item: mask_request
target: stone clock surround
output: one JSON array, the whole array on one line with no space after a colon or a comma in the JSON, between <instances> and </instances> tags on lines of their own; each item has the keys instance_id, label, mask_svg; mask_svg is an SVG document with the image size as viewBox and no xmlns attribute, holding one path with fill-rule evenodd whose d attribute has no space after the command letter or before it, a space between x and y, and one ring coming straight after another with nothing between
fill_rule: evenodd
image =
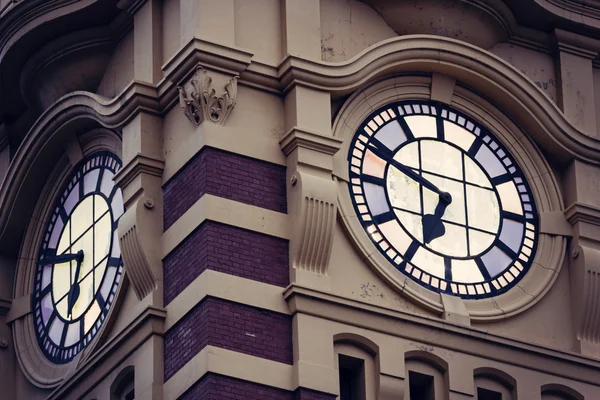
<instances>
[{"instance_id":1,"label":"stone clock surround","mask_svg":"<svg viewBox=\"0 0 600 400\"><path fill-rule=\"evenodd\" d=\"M565 120L557 109L553 109L537 90L511 67L470 47L442 38L406 37L384 43L364 53L349 63L331 66L290 57L281 64L279 70L266 72L259 63L250 62L242 67L240 85L264 85L275 92L287 94L286 107L290 112L286 120L286 136L282 141L285 155L289 155L287 184L290 218L297 222L302 220L296 204L302 205L304 199L312 199L334 209L333 218L326 219L330 226L334 223L337 205L335 185L324 183L327 173L315 175L315 170L336 171L331 156L337 151L343 141L331 137L331 120L327 114L316 121L311 120L310 109L330 109L330 92L333 97L342 96L364 85L368 86L380 76L416 70L438 70L447 75L459 77L459 81L466 82L490 94L495 102L503 104L508 112L530 125L527 130L563 158L579 153L590 162L597 160L598 146L581 137L576 129ZM327 246L331 244L332 230L314 232L301 223L292 233L283 228L289 219L277 216L264 229L273 232L283 232L281 236L290 239L294 248L290 260L295 269L292 275L293 286L286 291L289 309L298 316L293 334L296 339L311 337L310 328L319 328L328 340L344 329L352 330L354 334L372 338L382 349L381 367L382 391L391 394L389 388L403 377L395 375L389 358L384 358L383 354L397 345L387 335L402 337L402 333L389 328L386 335L360 327L361 322L353 318L346 319L353 327L344 327L333 322L337 317L332 313L340 303L340 299L325 294L328 284L326 275L329 261ZM162 81L158 95L151 85L134 84L121 94L118 101L107 104L93 96L78 94L70 98L63 98L53 105L47 115L57 114L61 117L71 101L89 104L87 112L107 126L124 126L130 137L148 127L155 134L158 130L152 122L154 116L145 114L129 119L132 110L152 110L149 114L167 112L165 104L173 100L168 81ZM334 369L325 362L324 369L317 372L305 360L314 361L316 343L301 339L299 345L309 347L304 360L296 360L293 367L278 367L277 371L286 376L292 375L298 383L312 373L325 372L332 374ZM140 149L128 141L124 147L127 151L124 162L139 165L139 171L146 171L141 175L161 176L161 166L147 167L152 163L135 156L137 150L149 157L162 153L154 146L143 147L147 143L138 143ZM298 242L303 243L299 236L307 233L318 233L325 244L318 260L308 262L302 261L307 252ZM550 352L555 359L562 357L569 359L581 373L579 378L590 381L591 362L571 355L562 355ZM386 311L352 303L366 320L377 321L385 326ZM167 249L173 249L184 237L172 231L166 231L161 240ZM83 375L79 372L62 386L55 396L65 393L78 394L75 380ZM418 62L405 62L404 51L417 51L426 55ZM468 330L458 327L445 327L433 324L438 330L448 330L460 337L467 336ZM281 309L281 304L273 298L268 301L253 299L247 301L261 303L265 308ZM549 222L548 231L565 234L565 230L559 219ZM497 84L497 76L490 76L501 70L515 84ZM228 219L225 212L203 211L209 218ZM466 385L451 378L451 389L455 391ZM288 385L288 378L275 378L270 384ZM334 391L323 380L315 379L323 390ZM469 60L483 58L484 68L471 64ZM559 365L550 363L545 373L560 370ZM152 197L156 197L156 184L145 186L145 181L141 187L149 194L149 186L154 186ZM222 147L239 149L240 145L233 140ZM9 186L21 180L14 179L16 171L10 171ZM208 359L216 354L229 355L209 348L213 355L201 354ZM141 268L153 269L152 260L146 261ZM406 317L414 326L419 325L419 318ZM531 346L529 350L539 355L545 351ZM242 221L235 224L249 226L257 222ZM205 198L202 204L215 206L211 199ZM534 381L541 381L549 378L536 375ZM6 199L6 191L0 194L2 205ZM138 191L131 188L129 194L132 199ZM518 96L526 110L511 96ZM487 353L498 357L499 349ZM440 48L451 51L440 56ZM239 60L245 60L243 52L238 52ZM245 210L242 206L236 205L230 209ZM172 307L166 315L177 314ZM164 171L176 169L167 164ZM441 57L448 64L438 65ZM431 58L429 62L422 59L429 54ZM529 115L536 115L539 121L534 121ZM427 89L415 94L426 95ZM481 72L485 77L478 76L473 71ZM162 327L155 327L156 331L162 333ZM7 219L4 214L0 219L4 223ZM213 279L214 275L206 275L207 280ZM204 137L210 138L212 134L207 132ZM503 339L490 338L498 343ZM511 342L512 347L523 345ZM220 368L216 362L211 368ZM496 85L488 91L482 89ZM257 69L262 74L258 80ZM532 129L541 120L545 121ZM165 317L157 314L158 320ZM138 293L146 293L146 288ZM246 379L253 378L245 374Z\"/></svg>"}]
</instances>

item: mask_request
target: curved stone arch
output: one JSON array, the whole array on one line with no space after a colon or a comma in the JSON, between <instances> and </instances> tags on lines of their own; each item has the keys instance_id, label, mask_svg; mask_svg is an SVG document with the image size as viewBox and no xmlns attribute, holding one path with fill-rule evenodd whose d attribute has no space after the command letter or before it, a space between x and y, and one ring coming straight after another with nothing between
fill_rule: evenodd
<instances>
[{"instance_id":1,"label":"curved stone arch","mask_svg":"<svg viewBox=\"0 0 600 400\"><path fill-rule=\"evenodd\" d=\"M541 395L548 394L552 394L556 393L565 396L567 396L566 399L571 400L584 400L584 396L580 393L574 389L562 384L553 383L542 385L541 390Z\"/></svg>"},{"instance_id":2,"label":"curved stone arch","mask_svg":"<svg viewBox=\"0 0 600 400\"><path fill-rule=\"evenodd\" d=\"M463 301L471 319L480 321L502 319L524 311L538 302L551 288L559 273L565 258L567 239L551 229L544 230L553 224L552 216L562 213L564 209L560 187L542 152L515 121L479 94L457 84L450 94L448 102L453 107L476 119L492 132L507 147L523 171L531 187L539 211L542 230L539 236L538 250L529 271L515 287L502 294L492 298ZM333 135L342 141L341 149L334 155L334 174L338 182L338 199L340 212L344 226L358 250L368 255L367 260L383 278L393 283L396 289L434 312L442 313L443 307L439 294L424 288L394 268L389 267L389 263L370 240L356 217L346 185L348 179L347 156L351 138L365 118L375 110L394 101L409 100L429 100L432 96L433 79L429 76L404 74L380 79L350 96L338 113L333 126ZM527 111L520 109L512 111L522 113Z\"/></svg>"},{"instance_id":3,"label":"curved stone arch","mask_svg":"<svg viewBox=\"0 0 600 400\"><path fill-rule=\"evenodd\" d=\"M428 364L444 374L448 371L449 366L448 362L439 356L430 352L425 351L421 350L412 350L405 353L405 361L409 361L411 360L423 362Z\"/></svg>"},{"instance_id":4,"label":"curved stone arch","mask_svg":"<svg viewBox=\"0 0 600 400\"><path fill-rule=\"evenodd\" d=\"M365 350L374 356L379 356L379 346L374 342L370 339L364 336L352 333L339 333L334 335L333 340L334 340L334 344L339 343L348 343L359 347Z\"/></svg>"},{"instance_id":5,"label":"curved stone arch","mask_svg":"<svg viewBox=\"0 0 600 400\"><path fill-rule=\"evenodd\" d=\"M577 157L593 164L600 164L600 141L585 134L568 121L560 109L528 78L513 66L488 51L458 40L429 35L409 35L386 40L365 50L352 59L342 63L335 64L311 61L288 56L279 67L281 83L286 90L296 84L305 85L329 92L335 97L343 96L359 90L380 78L405 73L429 73L436 72L452 76L475 91L483 93L499 108L511 113L517 122L538 142L544 144L544 149L563 163Z\"/></svg>"},{"instance_id":6,"label":"curved stone arch","mask_svg":"<svg viewBox=\"0 0 600 400\"><path fill-rule=\"evenodd\" d=\"M120 101L104 102L100 97L87 93L72 93L59 100L38 119L23 141L11 163L0 193L2 208L2 231L4 235L12 235L20 254L15 265L15 279L13 287L13 298L30 297L33 286L33 261L36 256L37 246L43 232L36 220L46 220L51 210L51 202L38 199L54 199L61 186L54 183L64 180L80 156L108 149L121 157L121 136L117 128L129 118ZM107 322L91 344L69 363L63 365L53 364L47 361L37 346L33 323L33 315L29 312L16 317L11 325L17 350L17 358L23 372L32 383L41 388L52 388L58 385L74 365L80 364L90 357L98 344L107 333L112 315L120 306L127 281L125 277L117 292L115 301L107 317ZM14 225L22 225L26 229L18 235L10 228ZM130 109L129 113L133 114L134 110ZM73 150L72 145L78 143Z\"/></svg>"},{"instance_id":7,"label":"curved stone arch","mask_svg":"<svg viewBox=\"0 0 600 400\"><path fill-rule=\"evenodd\" d=\"M517 386L517 380L512 376L506 372L492 367L479 367L473 370L473 374L474 378L480 377L484 377L489 378L503 385L512 390L514 390Z\"/></svg>"},{"instance_id":8,"label":"curved stone arch","mask_svg":"<svg viewBox=\"0 0 600 400\"><path fill-rule=\"evenodd\" d=\"M121 369L110 385L110 400L120 400L123 391L127 389L129 385L135 385L135 369L133 365L129 365Z\"/></svg>"}]
</instances>

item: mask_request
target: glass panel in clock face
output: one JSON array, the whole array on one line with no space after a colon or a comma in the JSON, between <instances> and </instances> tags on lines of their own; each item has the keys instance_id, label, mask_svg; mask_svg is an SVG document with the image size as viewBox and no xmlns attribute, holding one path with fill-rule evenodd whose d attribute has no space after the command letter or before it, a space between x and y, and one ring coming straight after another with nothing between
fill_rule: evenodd
<instances>
[{"instance_id":1,"label":"glass panel in clock face","mask_svg":"<svg viewBox=\"0 0 600 400\"><path fill-rule=\"evenodd\" d=\"M57 198L51 215L46 225L37 263L33 295L35 330L39 345L46 358L57 364L69 362L92 341L99 331L112 305L123 271L123 267L116 230L119 218L124 211L121 191L113 184L113 178L121 165L119 160L113 153L101 152L87 157L76 167Z\"/></svg>"},{"instance_id":2,"label":"glass panel in clock face","mask_svg":"<svg viewBox=\"0 0 600 400\"><path fill-rule=\"evenodd\" d=\"M414 101L394 103L377 110L363 123L351 142L348 159L350 176L349 189L357 215L370 238L392 266L422 285L432 290L466 298L481 298L497 295L507 290L522 278L533 260L537 246L538 218L532 195L523 173L501 142L480 124L459 112L439 103Z\"/></svg>"}]
</instances>

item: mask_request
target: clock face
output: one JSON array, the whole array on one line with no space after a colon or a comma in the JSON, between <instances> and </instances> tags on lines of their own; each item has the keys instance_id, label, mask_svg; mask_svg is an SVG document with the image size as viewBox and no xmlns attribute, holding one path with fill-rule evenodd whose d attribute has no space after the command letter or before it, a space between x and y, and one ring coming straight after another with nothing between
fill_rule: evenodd
<instances>
[{"instance_id":1,"label":"clock face","mask_svg":"<svg viewBox=\"0 0 600 400\"><path fill-rule=\"evenodd\" d=\"M46 224L37 262L33 295L35 331L41 350L50 361L60 364L68 362L90 343L99 331L115 298L116 291L122 275L123 267L117 234L117 223L124 211L121 190L114 185L113 178L121 166L119 159L112 153L102 152L87 156L74 170L56 201L51 215Z\"/></svg>"},{"instance_id":2,"label":"clock face","mask_svg":"<svg viewBox=\"0 0 600 400\"><path fill-rule=\"evenodd\" d=\"M443 104L413 101L393 103L374 112L361 126L351 141L349 152L349 189L356 213L371 240L393 267L428 289L465 298L482 298L500 294L516 284L526 273L535 255L539 223L533 196L521 170L501 142L482 126L465 115Z\"/></svg>"}]
</instances>

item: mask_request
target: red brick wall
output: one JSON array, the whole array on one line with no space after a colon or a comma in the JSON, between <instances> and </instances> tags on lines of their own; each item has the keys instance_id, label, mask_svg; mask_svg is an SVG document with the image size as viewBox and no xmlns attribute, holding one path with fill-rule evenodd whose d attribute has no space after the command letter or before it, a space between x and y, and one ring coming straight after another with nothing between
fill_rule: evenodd
<instances>
[{"instance_id":1,"label":"red brick wall","mask_svg":"<svg viewBox=\"0 0 600 400\"><path fill-rule=\"evenodd\" d=\"M220 375L209 373L196 383L192 388L179 398L179 400L221 400L225 399L256 400L335 400L335 396L317 392L310 390L301 388L294 392L287 391Z\"/></svg>"},{"instance_id":2,"label":"red brick wall","mask_svg":"<svg viewBox=\"0 0 600 400\"><path fill-rule=\"evenodd\" d=\"M210 345L288 364L293 364L292 333L292 320L290 316L216 298L207 298L193 309L164 335L164 377L166 381L206 346Z\"/></svg>"},{"instance_id":3,"label":"red brick wall","mask_svg":"<svg viewBox=\"0 0 600 400\"><path fill-rule=\"evenodd\" d=\"M188 237L173 251L164 260L164 301L166 306L206 269L213 270L283 287L289 285L288 244L286 240L214 222L208 221Z\"/></svg>"},{"instance_id":4,"label":"red brick wall","mask_svg":"<svg viewBox=\"0 0 600 400\"><path fill-rule=\"evenodd\" d=\"M285 167L212 148L205 148L189 162L172 178L163 187L164 215L164 229L166 230L198 200L205 194L209 194L284 213L287 213L286 186L286 171Z\"/></svg>"}]
</instances>

